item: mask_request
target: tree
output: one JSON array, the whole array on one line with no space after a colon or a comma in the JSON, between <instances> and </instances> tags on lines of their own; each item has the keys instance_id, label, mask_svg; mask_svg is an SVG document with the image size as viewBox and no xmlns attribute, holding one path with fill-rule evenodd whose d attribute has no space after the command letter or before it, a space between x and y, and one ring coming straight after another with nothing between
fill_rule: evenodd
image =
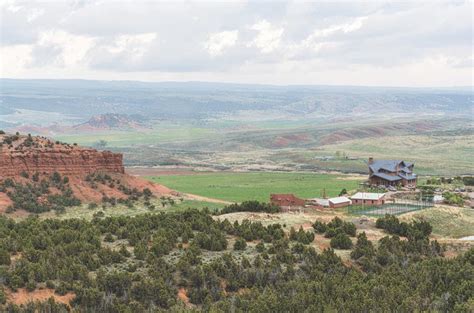
<instances>
[{"instance_id":1,"label":"tree","mask_svg":"<svg viewBox=\"0 0 474 313\"><path fill-rule=\"evenodd\" d=\"M348 193L346 189L347 188L344 188L340 191L339 196L343 196L347 194Z\"/></svg>"},{"instance_id":2,"label":"tree","mask_svg":"<svg viewBox=\"0 0 474 313\"><path fill-rule=\"evenodd\" d=\"M350 249L352 246L352 242L348 236L344 233L340 233L331 239L330 244L331 247L337 249Z\"/></svg>"},{"instance_id":3,"label":"tree","mask_svg":"<svg viewBox=\"0 0 474 313\"><path fill-rule=\"evenodd\" d=\"M246 250L244 249L248 246L247 245L246 241L242 238L239 238L235 241L234 246L234 250Z\"/></svg>"},{"instance_id":4,"label":"tree","mask_svg":"<svg viewBox=\"0 0 474 313\"><path fill-rule=\"evenodd\" d=\"M316 232L321 234L326 232L327 228L327 225L325 223L318 220L316 220L312 225L314 229Z\"/></svg>"},{"instance_id":5,"label":"tree","mask_svg":"<svg viewBox=\"0 0 474 313\"><path fill-rule=\"evenodd\" d=\"M0 248L0 265L10 265L11 263L10 254L5 250Z\"/></svg>"},{"instance_id":6,"label":"tree","mask_svg":"<svg viewBox=\"0 0 474 313\"><path fill-rule=\"evenodd\" d=\"M375 251L372 243L368 240L365 232L363 232L357 236L357 242L354 249L351 253L351 258L355 260L359 259L364 256L370 258L371 258L375 255Z\"/></svg>"}]
</instances>

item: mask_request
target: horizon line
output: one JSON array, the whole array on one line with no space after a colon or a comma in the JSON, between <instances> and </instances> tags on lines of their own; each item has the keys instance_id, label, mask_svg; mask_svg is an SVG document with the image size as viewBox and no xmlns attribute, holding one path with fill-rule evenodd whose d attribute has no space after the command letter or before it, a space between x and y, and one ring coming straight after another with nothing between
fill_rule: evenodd
<instances>
[{"instance_id":1,"label":"horizon line","mask_svg":"<svg viewBox=\"0 0 474 313\"><path fill-rule=\"evenodd\" d=\"M128 83L126 82L149 84L164 84L168 83L185 84L197 83L206 84L234 85L251 86L286 87L335 87L358 88L381 88L398 89L396 88L405 89L470 89L474 92L474 85L433 86L414 86L392 85L362 85L340 84L281 84L259 83L245 83L241 82L219 81L181 80L162 80L158 81L150 80L138 80L116 79L107 79L109 80L101 79L77 78L20 78L0 77L0 80L23 81L73 81L96 82L109 82Z\"/></svg>"}]
</instances>

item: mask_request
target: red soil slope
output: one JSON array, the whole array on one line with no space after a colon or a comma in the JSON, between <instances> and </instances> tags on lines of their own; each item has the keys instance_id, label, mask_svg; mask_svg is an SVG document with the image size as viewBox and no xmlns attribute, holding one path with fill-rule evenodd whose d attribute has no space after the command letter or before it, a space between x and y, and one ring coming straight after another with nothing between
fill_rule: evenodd
<instances>
[{"instance_id":1,"label":"red soil slope","mask_svg":"<svg viewBox=\"0 0 474 313\"><path fill-rule=\"evenodd\" d=\"M19 136L2 134L0 138L0 182L10 177L18 183L26 184L31 182L32 175L39 174L40 179L48 177L56 171L63 177L67 176L69 180L68 184L76 197L84 203L95 202L100 202L104 195L108 197L123 198L128 196L118 186L126 187L130 189L136 189L141 191L147 187L155 196L168 195L174 195L173 191L166 187L129 175L125 174L121 154L81 147L76 145L60 143L44 137ZM94 173L108 174L115 183L92 183L86 180L88 175ZM3 213L12 202L5 192L0 192L0 213ZM50 193L55 194L54 188L50 188Z\"/></svg>"}]
</instances>

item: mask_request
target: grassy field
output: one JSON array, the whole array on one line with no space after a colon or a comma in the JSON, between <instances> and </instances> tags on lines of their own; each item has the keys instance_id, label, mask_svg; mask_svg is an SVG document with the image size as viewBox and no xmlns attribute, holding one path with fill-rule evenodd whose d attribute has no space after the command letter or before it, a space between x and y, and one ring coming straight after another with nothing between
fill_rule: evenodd
<instances>
[{"instance_id":1,"label":"grassy field","mask_svg":"<svg viewBox=\"0 0 474 313\"><path fill-rule=\"evenodd\" d=\"M190 200L178 201L173 205L167 205L161 208L159 198L151 201L157 208L153 210L148 209L143 203L136 203L133 208L129 208L123 205L117 205L113 207L109 206L104 209L100 207L93 209L89 209L85 204L78 207L67 208L64 213L58 214L53 211L41 214L41 218L57 218L61 219L82 218L89 220L93 218L94 214L100 211L104 212L104 216L134 216L149 213L156 214L162 212L176 212L183 211L189 208L194 208L199 209L208 208L212 211L215 209L220 209L224 207L224 204L212 203L210 202Z\"/></svg>"},{"instance_id":2,"label":"grassy field","mask_svg":"<svg viewBox=\"0 0 474 313\"><path fill-rule=\"evenodd\" d=\"M403 220L419 219L428 221L433 227L433 233L445 237L457 238L474 235L474 210L469 208L441 207L435 207L402 215L399 217Z\"/></svg>"},{"instance_id":3,"label":"grassy field","mask_svg":"<svg viewBox=\"0 0 474 313\"><path fill-rule=\"evenodd\" d=\"M239 202L247 200L251 200L268 201L270 193L293 193L299 197L308 198L320 197L324 188L328 196L337 196L342 189L352 190L357 188L360 180L346 176L327 174L291 173L206 173L204 174L182 175L174 175L154 177L148 177L148 179L176 190L222 200Z\"/></svg>"},{"instance_id":4,"label":"grassy field","mask_svg":"<svg viewBox=\"0 0 474 313\"><path fill-rule=\"evenodd\" d=\"M207 138L210 136L217 136L216 131L210 128L198 127L187 124L183 125L168 122L161 125L157 125L152 129L136 130L120 131L116 130L112 131L75 134L67 134L56 136L56 139L71 143L75 142L81 145L91 146L101 140L106 141L109 147L127 147L139 145L161 144L169 142L175 143L181 141L187 141Z\"/></svg>"},{"instance_id":5,"label":"grassy field","mask_svg":"<svg viewBox=\"0 0 474 313\"><path fill-rule=\"evenodd\" d=\"M351 140L331 145L326 145L320 149L319 153L323 154L334 155L337 151L352 156L360 157L366 159L370 156L377 158L402 159L415 162L415 171L419 174L437 174L452 175L470 173L474 173L474 165L471 158L474 154L474 138L471 136L435 136L419 135L417 136L389 136L377 138L368 138ZM339 166L343 167L344 163Z\"/></svg>"}]
</instances>

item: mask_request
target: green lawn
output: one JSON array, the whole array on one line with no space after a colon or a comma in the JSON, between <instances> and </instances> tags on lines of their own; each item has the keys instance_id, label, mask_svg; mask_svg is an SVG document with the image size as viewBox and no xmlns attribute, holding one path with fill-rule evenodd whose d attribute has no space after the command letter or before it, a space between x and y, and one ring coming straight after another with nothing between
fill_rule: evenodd
<instances>
[{"instance_id":1,"label":"green lawn","mask_svg":"<svg viewBox=\"0 0 474 313\"><path fill-rule=\"evenodd\" d=\"M341 175L321 174L295 173L204 173L203 174L187 175L176 175L153 177L147 177L153 181L179 191L223 200L240 202L246 200L251 200L268 201L270 193L293 193L298 196L305 198L320 197L324 188L328 196L336 196L344 187L348 190L356 189L360 181L353 179L341 179Z\"/></svg>"}]
</instances>

